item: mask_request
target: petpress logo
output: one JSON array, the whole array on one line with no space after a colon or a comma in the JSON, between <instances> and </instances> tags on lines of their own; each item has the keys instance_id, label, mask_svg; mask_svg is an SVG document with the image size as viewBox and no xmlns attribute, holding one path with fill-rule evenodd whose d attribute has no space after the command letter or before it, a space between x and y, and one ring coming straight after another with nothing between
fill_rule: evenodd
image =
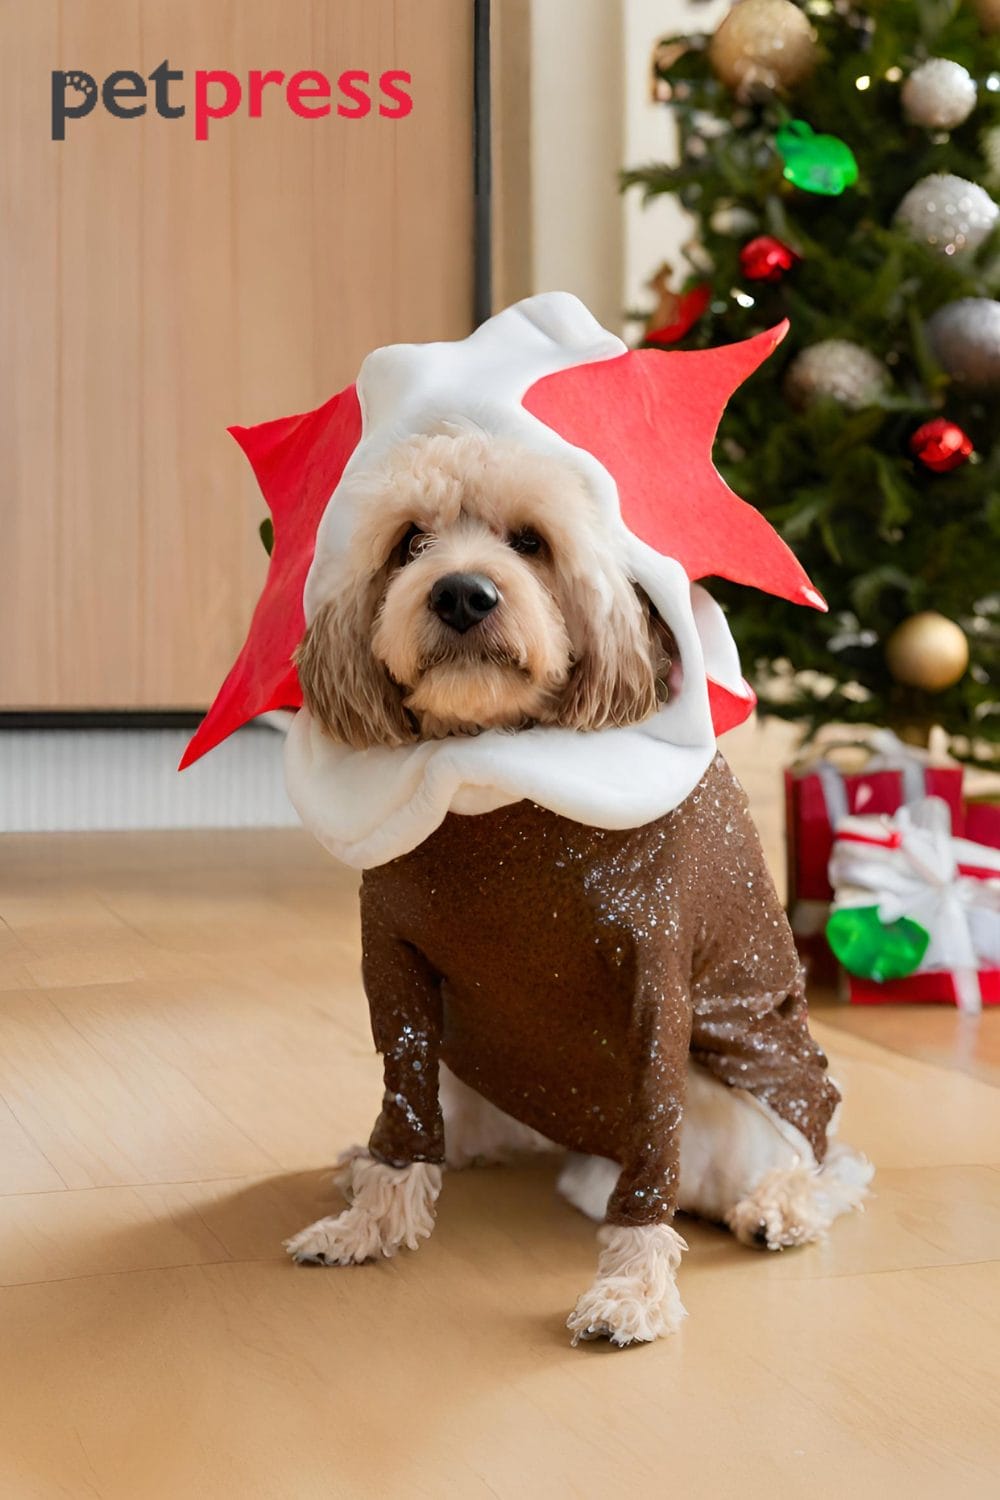
<instances>
[{"instance_id":1,"label":"petpress logo","mask_svg":"<svg viewBox=\"0 0 1000 1500\"><path fill-rule=\"evenodd\" d=\"M227 119L243 110L250 119L261 119L265 112L285 108L301 119L317 119L333 115L348 120L362 119L376 110L380 117L394 121L408 116L413 108L410 72L392 68L374 76L366 69L349 69L332 78L319 70L301 70L288 75L278 70L250 70L245 80L229 70L195 70L194 75L193 119L195 140L208 141L211 122ZM128 120L143 117L151 106L162 119L183 119L188 107L182 100L184 70L172 69L166 59L147 75L127 68L111 72L100 82L81 68L51 71L51 129L53 141L65 141L67 123L88 117L99 104L115 119Z\"/></svg>"}]
</instances>

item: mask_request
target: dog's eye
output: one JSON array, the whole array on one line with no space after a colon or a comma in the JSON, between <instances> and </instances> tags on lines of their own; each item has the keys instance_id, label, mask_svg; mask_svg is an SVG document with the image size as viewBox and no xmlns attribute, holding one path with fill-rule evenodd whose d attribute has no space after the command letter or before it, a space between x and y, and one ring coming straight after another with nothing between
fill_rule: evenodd
<instances>
[{"instance_id":1,"label":"dog's eye","mask_svg":"<svg viewBox=\"0 0 1000 1500\"><path fill-rule=\"evenodd\" d=\"M538 555L542 551L544 544L542 538L534 531L529 528L524 528L510 536L509 544L513 550L523 555L530 556Z\"/></svg>"},{"instance_id":2,"label":"dog's eye","mask_svg":"<svg viewBox=\"0 0 1000 1500\"><path fill-rule=\"evenodd\" d=\"M404 566L417 555L426 535L415 524L411 524L398 546L398 561L400 566Z\"/></svg>"}]
</instances>

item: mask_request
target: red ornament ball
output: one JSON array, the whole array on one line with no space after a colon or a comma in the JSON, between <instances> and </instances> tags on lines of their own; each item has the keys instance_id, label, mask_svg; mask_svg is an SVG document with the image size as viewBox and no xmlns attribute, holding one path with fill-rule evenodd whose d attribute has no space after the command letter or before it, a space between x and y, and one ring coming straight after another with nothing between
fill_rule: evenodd
<instances>
[{"instance_id":1,"label":"red ornament ball","mask_svg":"<svg viewBox=\"0 0 1000 1500\"><path fill-rule=\"evenodd\" d=\"M926 468L936 473L948 472L964 464L973 452L973 441L958 424L945 418L936 418L921 425L912 435L909 441L910 451Z\"/></svg>"},{"instance_id":2,"label":"red ornament ball","mask_svg":"<svg viewBox=\"0 0 1000 1500\"><path fill-rule=\"evenodd\" d=\"M788 246L773 236L763 235L750 240L742 247L739 257L744 276L750 280L774 283L779 281L801 258Z\"/></svg>"}]
</instances>

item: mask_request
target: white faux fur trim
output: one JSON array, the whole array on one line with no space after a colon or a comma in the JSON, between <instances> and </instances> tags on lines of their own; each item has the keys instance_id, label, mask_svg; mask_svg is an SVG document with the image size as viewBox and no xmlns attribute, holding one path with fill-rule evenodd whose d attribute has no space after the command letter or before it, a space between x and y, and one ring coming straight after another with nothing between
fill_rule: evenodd
<instances>
[{"instance_id":1,"label":"white faux fur trim","mask_svg":"<svg viewBox=\"0 0 1000 1500\"><path fill-rule=\"evenodd\" d=\"M673 633L684 670L662 710L641 725L586 734L551 727L514 734L498 731L410 746L357 751L333 743L303 710L285 741L288 795L306 825L335 856L358 869L382 864L420 845L451 811L475 815L524 798L577 821L606 829L624 829L650 822L678 806L700 781L717 748L708 699L708 677L749 698L725 616L704 590L691 585L681 565L645 545L624 526L613 476L589 453L570 444L525 409L521 398L545 374L626 353L623 343L600 326L577 299L565 293L546 293L508 308L459 342L381 348L364 361L357 385L363 420L362 437L321 520L304 598L307 619L340 590L352 586L344 564L367 490L363 478L400 442L417 435L471 428L556 458L575 469L593 497L631 577L644 589Z\"/></svg>"},{"instance_id":2,"label":"white faux fur trim","mask_svg":"<svg viewBox=\"0 0 1000 1500\"><path fill-rule=\"evenodd\" d=\"M509 1161L514 1154L551 1151L557 1149L552 1141L499 1109L456 1077L443 1062L439 1066L439 1095L445 1129L446 1166L456 1171L475 1164L485 1165Z\"/></svg>"},{"instance_id":3,"label":"white faux fur trim","mask_svg":"<svg viewBox=\"0 0 1000 1500\"><path fill-rule=\"evenodd\" d=\"M676 1332L687 1315L676 1286L676 1273L687 1244L673 1228L664 1224L635 1227L605 1225L597 1235L602 1247L599 1257L597 1276L589 1289L581 1296L567 1321L575 1345L582 1340L606 1338L621 1348L635 1342L646 1342Z\"/></svg>"},{"instance_id":4,"label":"white faux fur trim","mask_svg":"<svg viewBox=\"0 0 1000 1500\"><path fill-rule=\"evenodd\" d=\"M608 1201L615 1187L621 1170L618 1163L608 1158L573 1152L567 1155L557 1181L557 1190L572 1206L596 1223L604 1221Z\"/></svg>"},{"instance_id":5,"label":"white faux fur trim","mask_svg":"<svg viewBox=\"0 0 1000 1500\"><path fill-rule=\"evenodd\" d=\"M420 1241L432 1234L435 1206L441 1188L442 1172L440 1166L418 1162L404 1168L395 1168L376 1161L366 1153L352 1154L343 1167L349 1174L348 1193L353 1201L340 1215L322 1218L285 1242L285 1247L296 1262L335 1265L356 1264L380 1255L391 1258L401 1246L416 1250Z\"/></svg>"},{"instance_id":6,"label":"white faux fur trim","mask_svg":"<svg viewBox=\"0 0 1000 1500\"><path fill-rule=\"evenodd\" d=\"M750 1093L724 1085L703 1067L689 1060L681 1139L678 1205L682 1211L723 1223L736 1205L749 1196L767 1173L804 1167L814 1171L817 1163L806 1137ZM570 1153L558 1179L558 1190L571 1204L598 1223L604 1219L607 1201L621 1171L617 1162L607 1158Z\"/></svg>"},{"instance_id":7,"label":"white faux fur trim","mask_svg":"<svg viewBox=\"0 0 1000 1500\"><path fill-rule=\"evenodd\" d=\"M750 1092L725 1085L703 1067L689 1060L681 1143L679 1205L684 1211L722 1223L732 1208L755 1187L764 1175L774 1170L816 1166L814 1151L802 1133Z\"/></svg>"},{"instance_id":8,"label":"white faux fur trim","mask_svg":"<svg viewBox=\"0 0 1000 1500\"><path fill-rule=\"evenodd\" d=\"M837 1217L863 1206L875 1169L863 1155L834 1140L835 1121L830 1123L828 1151L820 1165L804 1136L763 1102L748 1093L722 1084L698 1064L689 1063L681 1143L678 1205L681 1210L729 1226L742 1242L775 1249L823 1238ZM619 1174L619 1164L605 1157L569 1155L558 1181L558 1190L570 1203L596 1222L602 1219Z\"/></svg>"}]
</instances>

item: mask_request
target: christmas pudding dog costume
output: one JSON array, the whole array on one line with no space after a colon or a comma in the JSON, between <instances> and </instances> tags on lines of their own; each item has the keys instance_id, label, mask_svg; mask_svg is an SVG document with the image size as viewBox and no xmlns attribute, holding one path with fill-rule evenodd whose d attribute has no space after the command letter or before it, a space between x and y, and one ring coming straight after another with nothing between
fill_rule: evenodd
<instances>
[{"instance_id":1,"label":"christmas pudding dog costume","mask_svg":"<svg viewBox=\"0 0 1000 1500\"><path fill-rule=\"evenodd\" d=\"M574 1204L603 1223L596 1279L568 1320L575 1339L605 1336L620 1345L674 1331L684 1313L674 1280L684 1243L671 1224L678 1207L728 1224L740 1239L774 1249L816 1238L864 1195L869 1166L829 1138L839 1096L807 1027L802 971L741 790L716 748L716 734L747 717L753 706L722 611L693 580L713 572L821 608L824 603L765 520L731 493L711 464L711 442L726 398L777 344L783 329L726 348L694 353L630 352L568 294L544 294L503 311L462 342L381 348L365 361L357 383L315 412L237 432L275 516L275 542L267 584L242 654L187 753L190 761L256 712L303 703L286 739L286 783L304 822L335 856L362 870L363 978L385 1076L383 1104L368 1145L345 1162L349 1206L287 1242L295 1259L343 1265L416 1245L431 1232L443 1169L555 1144L569 1152L559 1186Z\"/></svg>"}]
</instances>

